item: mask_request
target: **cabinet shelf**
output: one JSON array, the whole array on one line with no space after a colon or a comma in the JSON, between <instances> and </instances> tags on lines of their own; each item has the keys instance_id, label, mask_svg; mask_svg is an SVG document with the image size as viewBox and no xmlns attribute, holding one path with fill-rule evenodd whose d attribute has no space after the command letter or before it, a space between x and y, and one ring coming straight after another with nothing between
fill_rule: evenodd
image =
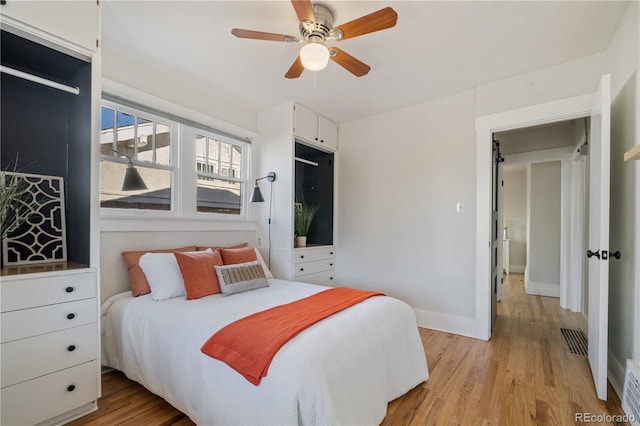
<instances>
[{"instance_id":1,"label":"cabinet shelf","mask_svg":"<svg viewBox=\"0 0 640 426\"><path fill-rule=\"evenodd\" d=\"M640 160L640 144L634 147L628 151L624 154L624 161L629 161Z\"/></svg>"}]
</instances>

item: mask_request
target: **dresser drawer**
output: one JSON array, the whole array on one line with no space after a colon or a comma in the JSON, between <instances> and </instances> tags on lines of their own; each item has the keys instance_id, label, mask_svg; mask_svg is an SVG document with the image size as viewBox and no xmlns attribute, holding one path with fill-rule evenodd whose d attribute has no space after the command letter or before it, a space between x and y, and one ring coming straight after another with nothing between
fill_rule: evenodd
<instances>
[{"instance_id":1,"label":"dresser drawer","mask_svg":"<svg viewBox=\"0 0 640 426\"><path fill-rule=\"evenodd\" d=\"M1 366L2 374L0 379L2 388L22 382L79 364L97 359L97 327L95 323L79 327L6 343L0 344L1 356Z\"/></svg>"},{"instance_id":2,"label":"dresser drawer","mask_svg":"<svg viewBox=\"0 0 640 426\"><path fill-rule=\"evenodd\" d=\"M27 275L23 275L16 278L3 277L1 289L1 311L4 312L46 305L96 297L96 276L94 271L89 269L85 272L79 273L34 277Z\"/></svg>"},{"instance_id":3,"label":"dresser drawer","mask_svg":"<svg viewBox=\"0 0 640 426\"><path fill-rule=\"evenodd\" d=\"M8 312L0 314L1 332L1 343L66 329L96 322L97 312L97 298L88 299Z\"/></svg>"},{"instance_id":4,"label":"dresser drawer","mask_svg":"<svg viewBox=\"0 0 640 426\"><path fill-rule=\"evenodd\" d=\"M314 284L335 287L336 285L335 270L330 270L317 273L296 277L297 281Z\"/></svg>"},{"instance_id":5,"label":"dresser drawer","mask_svg":"<svg viewBox=\"0 0 640 426\"><path fill-rule=\"evenodd\" d=\"M334 259L336 251L334 246L328 246L326 247L318 247L298 249L294 249L294 258L293 263L296 264L298 263L314 261L326 259Z\"/></svg>"},{"instance_id":6,"label":"dresser drawer","mask_svg":"<svg viewBox=\"0 0 640 426\"><path fill-rule=\"evenodd\" d=\"M91 361L77 366L9 387L0 390L1 410L0 424L5 425L33 425L97 400L97 370L96 361Z\"/></svg>"},{"instance_id":7,"label":"dresser drawer","mask_svg":"<svg viewBox=\"0 0 640 426\"><path fill-rule=\"evenodd\" d=\"M329 270L334 270L335 261L333 258L328 260L321 260L312 262L298 263L293 266L294 278L301 276Z\"/></svg>"}]
</instances>

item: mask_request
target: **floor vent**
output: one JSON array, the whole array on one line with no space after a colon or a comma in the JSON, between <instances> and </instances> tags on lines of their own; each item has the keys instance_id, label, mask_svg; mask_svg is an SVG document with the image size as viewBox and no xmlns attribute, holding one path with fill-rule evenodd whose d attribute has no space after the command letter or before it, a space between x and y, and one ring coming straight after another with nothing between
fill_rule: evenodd
<instances>
[{"instance_id":1,"label":"floor vent","mask_svg":"<svg viewBox=\"0 0 640 426\"><path fill-rule=\"evenodd\" d=\"M559 328L568 346L571 353L581 355L587 356L588 352L587 339L585 335L581 330L577 329L573 329Z\"/></svg>"},{"instance_id":2,"label":"floor vent","mask_svg":"<svg viewBox=\"0 0 640 426\"><path fill-rule=\"evenodd\" d=\"M640 370L637 365L632 360L627 359L625 379L623 393L622 407L624 411L628 416L629 423L633 425L640 425Z\"/></svg>"}]
</instances>

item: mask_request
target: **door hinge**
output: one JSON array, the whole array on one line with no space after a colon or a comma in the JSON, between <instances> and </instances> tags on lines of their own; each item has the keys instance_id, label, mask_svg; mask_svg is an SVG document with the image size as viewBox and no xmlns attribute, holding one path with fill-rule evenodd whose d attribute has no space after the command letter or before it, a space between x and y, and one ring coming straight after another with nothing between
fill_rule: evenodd
<instances>
[{"instance_id":1,"label":"door hinge","mask_svg":"<svg viewBox=\"0 0 640 426\"><path fill-rule=\"evenodd\" d=\"M501 186L504 186L504 180L501 181Z\"/></svg>"},{"instance_id":2,"label":"door hinge","mask_svg":"<svg viewBox=\"0 0 640 426\"><path fill-rule=\"evenodd\" d=\"M96 48L100 47L99 46L99 39L96 39Z\"/></svg>"}]
</instances>

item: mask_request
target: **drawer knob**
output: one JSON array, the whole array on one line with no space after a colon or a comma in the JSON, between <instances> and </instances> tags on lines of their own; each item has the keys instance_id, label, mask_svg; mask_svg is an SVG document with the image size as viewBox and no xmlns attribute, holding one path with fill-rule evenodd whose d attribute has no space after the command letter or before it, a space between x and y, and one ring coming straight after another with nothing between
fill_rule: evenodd
<instances>
[{"instance_id":1,"label":"drawer knob","mask_svg":"<svg viewBox=\"0 0 640 426\"><path fill-rule=\"evenodd\" d=\"M331 280L333 280L333 277L328 278Z\"/></svg>"},{"instance_id":2,"label":"drawer knob","mask_svg":"<svg viewBox=\"0 0 640 426\"><path fill-rule=\"evenodd\" d=\"M300 271L304 271L304 268L300 268Z\"/></svg>"},{"instance_id":3,"label":"drawer knob","mask_svg":"<svg viewBox=\"0 0 640 426\"><path fill-rule=\"evenodd\" d=\"M67 391L70 392L74 391L76 387L75 385L70 385L67 387Z\"/></svg>"},{"instance_id":4,"label":"drawer knob","mask_svg":"<svg viewBox=\"0 0 640 426\"><path fill-rule=\"evenodd\" d=\"M330 263L330 266L333 266L333 263Z\"/></svg>"},{"instance_id":5,"label":"drawer knob","mask_svg":"<svg viewBox=\"0 0 640 426\"><path fill-rule=\"evenodd\" d=\"M330 251L330 255L333 255L334 254L333 250L331 253Z\"/></svg>"},{"instance_id":6,"label":"drawer knob","mask_svg":"<svg viewBox=\"0 0 640 426\"><path fill-rule=\"evenodd\" d=\"M67 315L67 319L71 320L74 319L76 315L74 313L70 313L68 314Z\"/></svg>"},{"instance_id":7,"label":"drawer knob","mask_svg":"<svg viewBox=\"0 0 640 426\"><path fill-rule=\"evenodd\" d=\"M75 345L71 345L67 347L67 349L70 353L71 352L75 351L76 347Z\"/></svg>"},{"instance_id":8,"label":"drawer knob","mask_svg":"<svg viewBox=\"0 0 640 426\"><path fill-rule=\"evenodd\" d=\"M74 287L69 286L67 287L66 287L65 291L68 293L72 293L74 291Z\"/></svg>"},{"instance_id":9,"label":"drawer knob","mask_svg":"<svg viewBox=\"0 0 640 426\"><path fill-rule=\"evenodd\" d=\"M303 259L304 257L304 255L300 255L300 258Z\"/></svg>"}]
</instances>

